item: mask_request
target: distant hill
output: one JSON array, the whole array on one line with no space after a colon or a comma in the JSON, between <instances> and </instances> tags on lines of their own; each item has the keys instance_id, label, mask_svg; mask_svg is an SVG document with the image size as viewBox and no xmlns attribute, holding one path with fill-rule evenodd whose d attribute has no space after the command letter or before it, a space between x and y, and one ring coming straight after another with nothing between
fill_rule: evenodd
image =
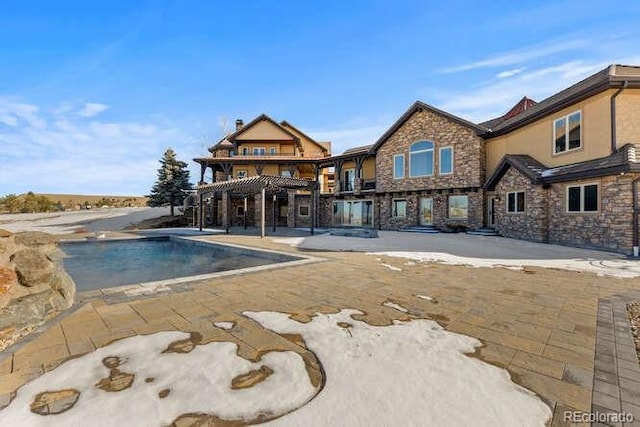
<instances>
[{"instance_id":1,"label":"distant hill","mask_svg":"<svg viewBox=\"0 0 640 427\"><path fill-rule=\"evenodd\" d=\"M93 208L99 208L103 206L116 207L142 207L147 206L148 197L138 196L125 196L103 195L89 195L67 194L45 194L37 193L38 196L44 196L55 204L60 204L65 209L81 209L90 206Z\"/></svg>"}]
</instances>

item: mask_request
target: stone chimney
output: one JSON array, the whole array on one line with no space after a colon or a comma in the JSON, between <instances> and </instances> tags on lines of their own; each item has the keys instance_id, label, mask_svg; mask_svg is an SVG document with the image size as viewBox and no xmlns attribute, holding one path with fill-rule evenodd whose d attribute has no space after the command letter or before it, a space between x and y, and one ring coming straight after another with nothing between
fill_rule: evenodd
<instances>
[{"instance_id":1,"label":"stone chimney","mask_svg":"<svg viewBox=\"0 0 640 427\"><path fill-rule=\"evenodd\" d=\"M235 123L236 125L236 132L241 130L243 128L244 124L243 120L241 119L237 119Z\"/></svg>"}]
</instances>

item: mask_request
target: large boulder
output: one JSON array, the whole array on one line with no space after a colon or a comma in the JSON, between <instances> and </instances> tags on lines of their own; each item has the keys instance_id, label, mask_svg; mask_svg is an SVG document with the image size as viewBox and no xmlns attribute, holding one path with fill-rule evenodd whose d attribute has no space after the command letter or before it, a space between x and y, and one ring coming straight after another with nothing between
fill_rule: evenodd
<instances>
[{"instance_id":1,"label":"large boulder","mask_svg":"<svg viewBox=\"0 0 640 427\"><path fill-rule=\"evenodd\" d=\"M10 345L21 337L36 329L46 321L73 305L75 294L75 285L72 279L63 269L60 262L61 252L57 247L57 239L53 236L39 232L26 232L0 237L0 351Z\"/></svg>"},{"instance_id":2,"label":"large boulder","mask_svg":"<svg viewBox=\"0 0 640 427\"><path fill-rule=\"evenodd\" d=\"M39 249L28 248L17 251L10 259L13 264L20 284L27 287L39 287L37 286L49 287L55 272L55 266L49 257Z\"/></svg>"},{"instance_id":3,"label":"large boulder","mask_svg":"<svg viewBox=\"0 0 640 427\"><path fill-rule=\"evenodd\" d=\"M14 270L10 268L6 267L0 267L0 309L7 305L7 304L11 298L10 292L13 287L17 284L17 276Z\"/></svg>"}]
</instances>

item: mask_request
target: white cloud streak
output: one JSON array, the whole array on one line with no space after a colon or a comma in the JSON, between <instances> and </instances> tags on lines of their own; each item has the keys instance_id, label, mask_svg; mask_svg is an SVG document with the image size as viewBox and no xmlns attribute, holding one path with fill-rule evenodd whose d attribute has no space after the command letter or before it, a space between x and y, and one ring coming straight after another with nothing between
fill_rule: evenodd
<instances>
[{"instance_id":1,"label":"white cloud streak","mask_svg":"<svg viewBox=\"0 0 640 427\"><path fill-rule=\"evenodd\" d=\"M87 117L85 118L93 117L107 110L109 107L108 105L97 103L85 103L83 107L78 111L78 115L82 117Z\"/></svg>"}]
</instances>

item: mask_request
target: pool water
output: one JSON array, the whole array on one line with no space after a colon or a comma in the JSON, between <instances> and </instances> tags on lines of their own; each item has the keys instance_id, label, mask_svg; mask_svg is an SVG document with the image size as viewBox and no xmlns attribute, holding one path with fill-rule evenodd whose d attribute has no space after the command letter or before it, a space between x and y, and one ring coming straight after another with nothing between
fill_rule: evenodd
<instances>
[{"instance_id":1,"label":"pool water","mask_svg":"<svg viewBox=\"0 0 640 427\"><path fill-rule=\"evenodd\" d=\"M297 260L301 258L286 255L211 243L194 241L174 236L159 237L127 240L59 243L66 255L62 261L65 269L74 280L78 291L97 289L199 275Z\"/></svg>"}]
</instances>

